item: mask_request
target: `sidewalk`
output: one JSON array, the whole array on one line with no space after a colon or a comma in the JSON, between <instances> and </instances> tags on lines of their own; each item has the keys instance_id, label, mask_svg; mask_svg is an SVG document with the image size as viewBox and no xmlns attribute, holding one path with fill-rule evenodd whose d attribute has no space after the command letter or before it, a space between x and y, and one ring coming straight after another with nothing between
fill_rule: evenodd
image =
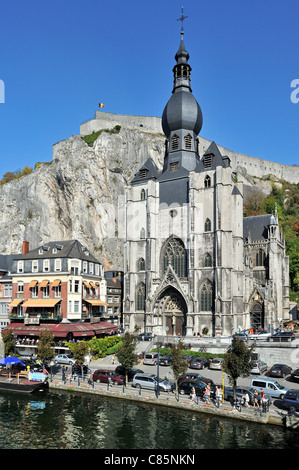
<instances>
[{"instance_id":1,"label":"sidewalk","mask_svg":"<svg viewBox=\"0 0 299 470\"><path fill-rule=\"evenodd\" d=\"M53 376L53 381L49 381L50 390L63 390L84 393L140 402L146 403L155 406L166 406L174 408L207 413L217 416L227 417L252 422L267 424L283 425L282 417L278 413L279 409L271 407L268 413L262 413L261 410L251 407L248 409L242 407L241 411L238 411L231 406L229 402L224 401L221 407L217 407L213 404L209 405L198 399L198 402L192 402L188 396L178 396L177 393L162 393L157 397L153 391L143 389L140 391L128 384L127 387L116 385L109 386L104 383L96 383L89 385L86 380L67 380L63 384L60 372ZM106 357L91 361L89 367L93 371L99 368L108 369L112 369L119 365L117 361L113 364L111 355Z\"/></svg>"}]
</instances>

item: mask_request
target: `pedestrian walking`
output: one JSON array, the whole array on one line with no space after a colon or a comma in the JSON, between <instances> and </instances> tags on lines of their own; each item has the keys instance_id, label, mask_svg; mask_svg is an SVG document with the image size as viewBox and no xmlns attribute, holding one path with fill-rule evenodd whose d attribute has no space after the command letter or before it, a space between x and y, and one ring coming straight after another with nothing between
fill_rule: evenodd
<instances>
[{"instance_id":1,"label":"pedestrian walking","mask_svg":"<svg viewBox=\"0 0 299 470\"><path fill-rule=\"evenodd\" d=\"M249 395L247 391L242 397L242 398L244 401L244 403L245 407L249 407Z\"/></svg>"},{"instance_id":2,"label":"pedestrian walking","mask_svg":"<svg viewBox=\"0 0 299 470\"><path fill-rule=\"evenodd\" d=\"M216 406L219 408L221 406L222 402L222 389L220 385L219 388L216 384L215 394Z\"/></svg>"},{"instance_id":3,"label":"pedestrian walking","mask_svg":"<svg viewBox=\"0 0 299 470\"><path fill-rule=\"evenodd\" d=\"M191 401L195 401L196 395L195 388L194 385L191 389L191 395L190 393Z\"/></svg>"},{"instance_id":4,"label":"pedestrian walking","mask_svg":"<svg viewBox=\"0 0 299 470\"><path fill-rule=\"evenodd\" d=\"M253 405L254 409L255 407L259 408L259 404L258 399L259 398L257 390L255 388L254 392L253 401Z\"/></svg>"},{"instance_id":5,"label":"pedestrian walking","mask_svg":"<svg viewBox=\"0 0 299 470\"><path fill-rule=\"evenodd\" d=\"M92 385L92 375L91 371L89 371L88 378L88 384L91 385Z\"/></svg>"},{"instance_id":6,"label":"pedestrian walking","mask_svg":"<svg viewBox=\"0 0 299 470\"><path fill-rule=\"evenodd\" d=\"M204 401L209 404L210 404L210 384L208 384L205 389L204 394Z\"/></svg>"},{"instance_id":7,"label":"pedestrian walking","mask_svg":"<svg viewBox=\"0 0 299 470\"><path fill-rule=\"evenodd\" d=\"M67 367L66 369L64 365L63 364L62 371L62 381L65 381L66 377L66 373Z\"/></svg>"}]
</instances>

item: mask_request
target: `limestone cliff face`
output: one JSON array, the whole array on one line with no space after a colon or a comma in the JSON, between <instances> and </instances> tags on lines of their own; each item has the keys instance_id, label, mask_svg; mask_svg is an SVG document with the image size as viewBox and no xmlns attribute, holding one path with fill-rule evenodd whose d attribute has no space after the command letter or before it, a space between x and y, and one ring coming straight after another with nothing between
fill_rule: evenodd
<instances>
[{"instance_id":1,"label":"limestone cliff face","mask_svg":"<svg viewBox=\"0 0 299 470\"><path fill-rule=\"evenodd\" d=\"M53 161L43 165L34 173L6 184L0 187L0 202L2 209L0 216L0 253L20 252L23 240L28 240L31 249L51 240L77 239L82 243L107 266L122 269L123 265L123 225L124 191L126 183L130 181L142 164L150 157L161 167L164 155L164 136L145 132L122 128L118 134L102 133L91 148L78 136L73 136L55 145L53 149Z\"/></svg>"},{"instance_id":2,"label":"limestone cliff face","mask_svg":"<svg viewBox=\"0 0 299 470\"><path fill-rule=\"evenodd\" d=\"M150 157L154 160L158 167L162 169L165 149L165 140L158 118L114 115L107 113L97 113L95 119L82 125L80 131L81 135L101 129L112 129L116 124L122 126L118 134L102 132L91 148L77 134L53 146L53 161L44 164L32 174L6 184L0 187L0 202L2 209L0 216L0 254L20 253L23 240L29 241L31 249L49 241L77 239L89 249L108 268L123 269L124 208L125 185L129 183L145 161ZM274 170L281 177L291 181L290 174L298 181L296 169L236 154L219 146L221 153L230 157L232 169L238 174L238 181L244 181L244 195L250 195L252 190L257 188L257 182L264 196L272 190L270 182L259 182L255 177L265 175ZM200 155L208 148L210 141L199 136Z\"/></svg>"}]
</instances>

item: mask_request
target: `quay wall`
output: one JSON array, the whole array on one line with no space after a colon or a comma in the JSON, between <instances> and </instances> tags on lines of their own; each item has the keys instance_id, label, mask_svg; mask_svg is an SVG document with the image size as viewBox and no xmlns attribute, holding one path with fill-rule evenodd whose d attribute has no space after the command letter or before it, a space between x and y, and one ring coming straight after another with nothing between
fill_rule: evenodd
<instances>
[{"instance_id":1,"label":"quay wall","mask_svg":"<svg viewBox=\"0 0 299 470\"><path fill-rule=\"evenodd\" d=\"M145 392L139 396L134 389L134 392L130 392L130 388L126 389L122 391L119 386L109 389L103 384L99 387L94 388L88 385L65 384L61 382L54 381L49 383L50 390L62 390L74 393L88 393L94 395L126 400L134 401L152 406L165 406L182 410L187 411L210 414L216 416L263 424L270 424L284 426L280 416L274 412L264 413L244 409L240 412L232 408L230 404L226 401L220 409L213 405L208 405L202 402L197 403L191 402L188 398L180 397L178 402L173 394L164 396L160 395L158 399L154 395L150 396Z\"/></svg>"}]
</instances>

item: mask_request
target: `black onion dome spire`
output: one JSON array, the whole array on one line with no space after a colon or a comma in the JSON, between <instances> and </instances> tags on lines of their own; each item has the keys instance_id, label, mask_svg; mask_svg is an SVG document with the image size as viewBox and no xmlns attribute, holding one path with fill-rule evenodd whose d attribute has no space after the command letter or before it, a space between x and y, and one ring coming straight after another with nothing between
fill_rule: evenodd
<instances>
[{"instance_id":1,"label":"black onion dome spire","mask_svg":"<svg viewBox=\"0 0 299 470\"><path fill-rule=\"evenodd\" d=\"M172 95L164 109L162 117L162 127L165 135L169 138L171 132L181 129L193 131L197 136L202 128L202 115L201 108L192 94L191 85L191 67L188 63L189 58L189 54L186 49L184 43L184 32L181 30L181 40L179 48L175 56L176 62L177 62L173 69L174 79L174 83Z\"/></svg>"}]
</instances>

